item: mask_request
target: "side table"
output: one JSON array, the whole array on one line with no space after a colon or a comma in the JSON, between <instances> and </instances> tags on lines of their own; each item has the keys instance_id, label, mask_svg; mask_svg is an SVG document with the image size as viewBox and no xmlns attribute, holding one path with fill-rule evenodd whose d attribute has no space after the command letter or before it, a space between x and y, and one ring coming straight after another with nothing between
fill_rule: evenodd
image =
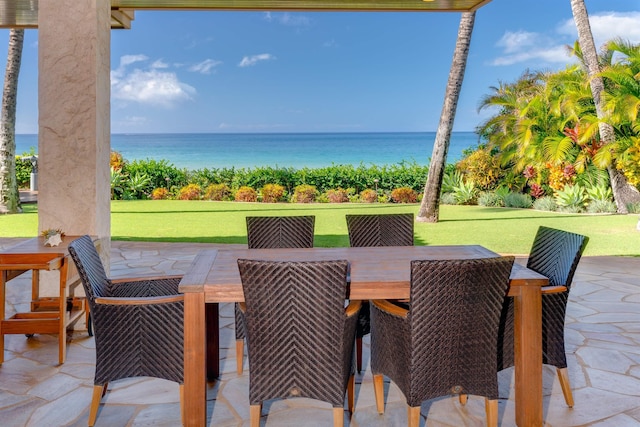
<instances>
[{"instance_id":1,"label":"side table","mask_svg":"<svg viewBox=\"0 0 640 427\"><path fill-rule=\"evenodd\" d=\"M44 237L30 239L8 248L0 252L0 363L4 362L4 334L24 334L28 336L35 334L57 334L59 343L58 359L60 364L64 363L66 355L66 330L84 315L87 322L89 321L88 305L84 297L75 296L75 288L81 283L67 249L69 243L79 236L65 236L62 243L55 247L44 246ZM6 283L28 271L32 271L32 298L30 311L18 313L6 319ZM58 296L50 297L40 297L40 274L43 270L48 271L59 270L59 289Z\"/></svg>"}]
</instances>

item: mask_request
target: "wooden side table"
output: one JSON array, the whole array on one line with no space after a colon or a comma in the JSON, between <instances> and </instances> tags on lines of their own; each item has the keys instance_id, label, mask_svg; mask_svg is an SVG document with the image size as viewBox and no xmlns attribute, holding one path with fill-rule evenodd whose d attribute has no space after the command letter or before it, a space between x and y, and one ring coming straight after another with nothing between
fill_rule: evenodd
<instances>
[{"instance_id":1,"label":"wooden side table","mask_svg":"<svg viewBox=\"0 0 640 427\"><path fill-rule=\"evenodd\" d=\"M75 296L75 288L81 283L74 265L68 253L67 245L79 236L65 236L62 243L56 247L45 246L43 237L33 238L6 249L0 252L0 363L4 362L4 334L24 334L28 336L38 333L43 334L57 334L59 343L59 364L64 363L66 355L66 331L84 315L88 323L88 306L85 298ZM32 271L32 298L30 311L18 313L5 319L6 289L7 282L28 271ZM43 270L48 271L59 270L59 289L58 296L50 297L40 297L40 274Z\"/></svg>"}]
</instances>

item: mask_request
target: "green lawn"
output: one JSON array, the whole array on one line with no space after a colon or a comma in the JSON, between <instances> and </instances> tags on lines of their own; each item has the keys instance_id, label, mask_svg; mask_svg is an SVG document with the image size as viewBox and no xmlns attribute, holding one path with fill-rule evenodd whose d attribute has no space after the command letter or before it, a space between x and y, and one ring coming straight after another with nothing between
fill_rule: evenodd
<instances>
[{"instance_id":1,"label":"green lawn","mask_svg":"<svg viewBox=\"0 0 640 427\"><path fill-rule=\"evenodd\" d=\"M419 205L374 204L275 204L195 201L112 201L112 239L118 240L181 242L246 243L245 217L249 215L316 215L315 245L323 247L349 245L344 215L350 213L383 213L406 212L417 214ZM444 206L440 209L440 220L437 224L415 223L416 244L425 245L460 244L479 244L500 253L528 254L536 230L540 224L586 235L591 239L584 255L629 255L640 256L640 232L636 228L639 215L588 215L541 212L528 209L487 208L475 206ZM0 216L0 237L30 237L37 235L37 210L34 205L25 205L24 214Z\"/></svg>"}]
</instances>

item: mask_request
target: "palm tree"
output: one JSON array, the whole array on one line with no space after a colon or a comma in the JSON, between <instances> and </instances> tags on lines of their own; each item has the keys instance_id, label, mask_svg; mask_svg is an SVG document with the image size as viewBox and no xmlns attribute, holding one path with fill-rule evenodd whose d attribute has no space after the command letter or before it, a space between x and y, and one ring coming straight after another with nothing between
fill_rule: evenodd
<instances>
[{"instance_id":1,"label":"palm tree","mask_svg":"<svg viewBox=\"0 0 640 427\"><path fill-rule=\"evenodd\" d=\"M3 92L0 128L0 213L17 213L21 212L20 200L16 176L15 137L16 106L18 81L24 37L24 29L11 29L9 36L9 45Z\"/></svg>"},{"instance_id":2,"label":"palm tree","mask_svg":"<svg viewBox=\"0 0 640 427\"><path fill-rule=\"evenodd\" d=\"M587 71L599 124L600 141L605 145L613 144L615 140L615 132L613 126L606 122L606 107L603 95L605 90L604 81L601 75L600 64L592 33L584 0L571 0L571 6L578 33L578 37L580 48ZM629 184L625 176L617 167L615 158L612 158L607 167L618 213L628 213L627 204L640 202L640 191L636 188Z\"/></svg>"},{"instance_id":3,"label":"palm tree","mask_svg":"<svg viewBox=\"0 0 640 427\"><path fill-rule=\"evenodd\" d=\"M492 92L481 99L479 110L498 107L498 111L477 128L477 132L485 138L489 149L500 158L501 165L517 175L527 168L533 167L537 169L543 169L548 162L557 163L564 159L567 151L567 141L563 133L564 124L562 116L558 112L558 96L566 86L562 79L548 73L526 71L516 82L510 84L500 83L499 87L491 87ZM553 79L558 80L553 84L548 83ZM573 74L569 70L567 75Z\"/></svg>"},{"instance_id":4,"label":"palm tree","mask_svg":"<svg viewBox=\"0 0 640 427\"><path fill-rule=\"evenodd\" d=\"M640 44L633 44L619 39L608 42L606 46L606 51L611 57L615 56L620 59L605 68L601 74L607 84L607 90L604 95L605 106L609 114L607 119L616 131L616 144L613 152L616 156L616 163L624 172L629 182L637 187L640 183L640 124L637 119L640 109ZM603 154L603 162L608 163L613 150L606 150Z\"/></svg>"},{"instance_id":5,"label":"palm tree","mask_svg":"<svg viewBox=\"0 0 640 427\"><path fill-rule=\"evenodd\" d=\"M420 222L437 222L439 217L439 205L440 195L447 155L461 87L463 81L475 18L475 12L466 12L461 15L456 45L445 94L444 103L439 124L436 135L427 180L425 185L424 194L416 220Z\"/></svg>"}]
</instances>

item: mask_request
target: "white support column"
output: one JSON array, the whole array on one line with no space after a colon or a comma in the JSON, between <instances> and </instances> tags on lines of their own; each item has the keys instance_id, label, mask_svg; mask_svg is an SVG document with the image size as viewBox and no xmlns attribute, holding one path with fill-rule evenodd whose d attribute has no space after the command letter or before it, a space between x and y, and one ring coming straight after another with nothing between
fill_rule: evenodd
<instances>
[{"instance_id":1,"label":"white support column","mask_svg":"<svg viewBox=\"0 0 640 427\"><path fill-rule=\"evenodd\" d=\"M38 29L39 70L38 77L39 103L39 192L38 197L39 231L50 228L61 228L67 235L96 234L102 241L103 255L108 259L110 248L110 175L109 167L110 139L110 0L39 0Z\"/></svg>"}]
</instances>

